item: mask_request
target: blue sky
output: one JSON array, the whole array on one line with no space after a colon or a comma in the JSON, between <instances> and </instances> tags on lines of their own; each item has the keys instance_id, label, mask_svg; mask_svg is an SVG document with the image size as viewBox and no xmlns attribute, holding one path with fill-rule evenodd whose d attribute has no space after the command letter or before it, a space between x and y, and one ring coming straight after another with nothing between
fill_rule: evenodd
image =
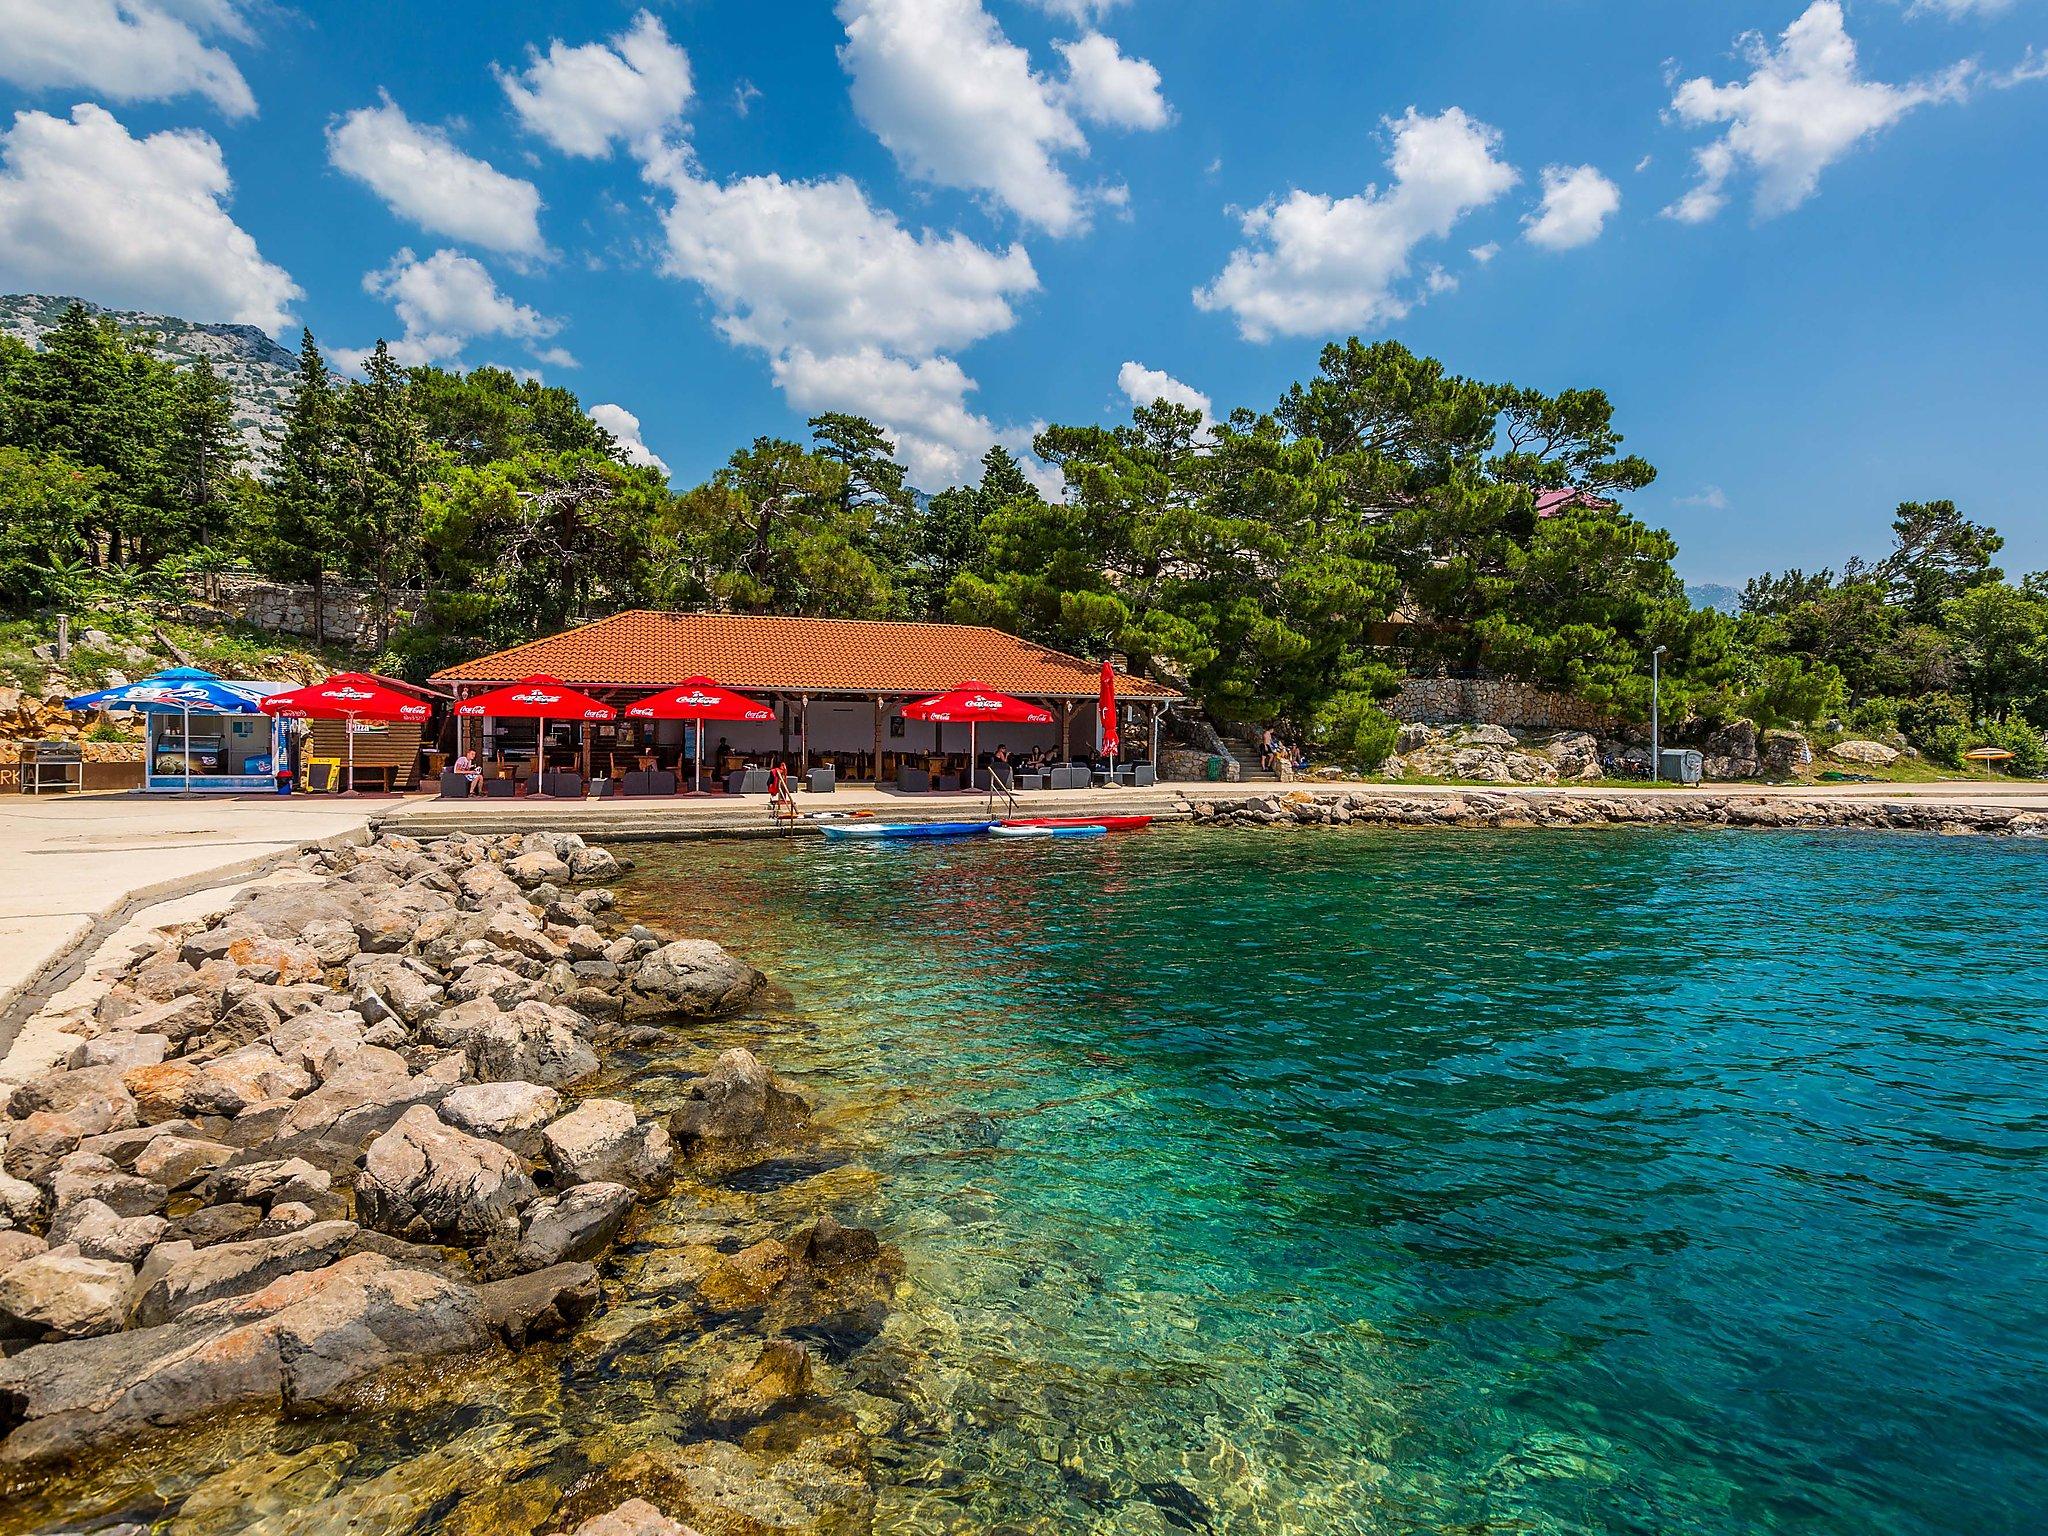
<instances>
[{"instance_id":1,"label":"blue sky","mask_svg":"<svg viewBox=\"0 0 2048 1536\"><path fill-rule=\"evenodd\" d=\"M795 433L817 408L865 410L899 434L918 482L936 489L996 440L1023 447L1036 421L1113 420L1152 390L1264 408L1342 335L1391 336L1479 377L1609 390L1628 441L1662 471L1632 507L1679 536L1687 576L1710 581L1881 549L1894 502L1948 495L2007 534L2013 569L2048 567L2048 284L2048 7L2039 0L1788 0L1685 5L1508 0L1418 6L1335 0L676 0L668 5L270 4L263 0L0 0L0 290L77 291L96 301L313 332L342 358L386 335L411 359L530 368L573 389L689 484L757 433Z\"/></svg>"}]
</instances>

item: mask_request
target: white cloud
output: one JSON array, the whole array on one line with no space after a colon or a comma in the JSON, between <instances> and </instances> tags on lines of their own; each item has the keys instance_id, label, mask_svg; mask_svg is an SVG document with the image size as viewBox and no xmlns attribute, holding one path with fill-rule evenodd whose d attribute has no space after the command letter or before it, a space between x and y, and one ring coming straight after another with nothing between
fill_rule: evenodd
<instances>
[{"instance_id":1,"label":"white cloud","mask_svg":"<svg viewBox=\"0 0 2048 1536\"><path fill-rule=\"evenodd\" d=\"M1469 254L1476 263L1480 265L1488 264L1498 255L1500 248L1498 242L1487 242L1469 249Z\"/></svg>"},{"instance_id":2,"label":"white cloud","mask_svg":"<svg viewBox=\"0 0 2048 1536\"><path fill-rule=\"evenodd\" d=\"M235 0L210 0L196 4L166 4L159 0L0 0L0 78L27 89L82 88L117 101L167 100L188 94L201 95L231 119L254 115L257 105L244 76L225 52L202 39L207 32L244 40L249 35Z\"/></svg>"},{"instance_id":3,"label":"white cloud","mask_svg":"<svg viewBox=\"0 0 2048 1536\"><path fill-rule=\"evenodd\" d=\"M253 324L274 335L292 323L290 305L304 294L286 271L261 257L255 241L226 212L233 185L217 142L200 130L168 130L137 139L105 108L81 103L68 119L22 111L0 139L0 268L11 288L87 294L100 303L168 312L200 320Z\"/></svg>"},{"instance_id":4,"label":"white cloud","mask_svg":"<svg viewBox=\"0 0 2048 1536\"><path fill-rule=\"evenodd\" d=\"M1986 17L2002 13L2011 7L2012 0L1912 0L1907 9L1908 15L1939 14L1951 19L1960 19L1971 16Z\"/></svg>"},{"instance_id":5,"label":"white cloud","mask_svg":"<svg viewBox=\"0 0 2048 1536\"><path fill-rule=\"evenodd\" d=\"M694 93L688 54L670 40L661 21L643 9L626 29L603 42L572 46L553 39L545 55L529 47L527 67L520 73L494 67L495 74L523 125L567 155L585 158L607 158L616 140L644 157L679 125Z\"/></svg>"},{"instance_id":6,"label":"white cloud","mask_svg":"<svg viewBox=\"0 0 2048 1536\"><path fill-rule=\"evenodd\" d=\"M849 75L855 112L910 175L942 185L989 193L1028 223L1055 235L1078 232L1088 221L1088 198L1055 162L1063 155L1086 153L1086 140L1064 104L1060 85L1033 71L1027 53L1011 41L978 0L838 0L837 11L848 36L838 55Z\"/></svg>"},{"instance_id":7,"label":"white cloud","mask_svg":"<svg viewBox=\"0 0 2048 1536\"><path fill-rule=\"evenodd\" d=\"M1134 406L1148 406L1161 399L1199 412L1205 425L1214 420L1211 398L1164 371L1148 368L1135 361L1125 361L1117 374L1118 387Z\"/></svg>"},{"instance_id":8,"label":"white cloud","mask_svg":"<svg viewBox=\"0 0 2048 1536\"><path fill-rule=\"evenodd\" d=\"M1682 222L1701 223L1716 216L1728 202L1728 182L1745 166L1755 175L1753 208L1759 218L1792 211L1815 192L1821 172L1860 143L1920 105L1959 98L1964 92L1971 66L1959 65L1925 80L1896 85L1861 78L1855 44L1847 34L1839 0L1817 0L1785 29L1775 50L1761 34L1746 33L1739 43L1753 70L1747 80L1720 86L1704 76L1686 80L1674 93L1672 113L1691 127L1727 123L1721 136L1695 151L1696 184L1664 212Z\"/></svg>"},{"instance_id":9,"label":"white cloud","mask_svg":"<svg viewBox=\"0 0 2048 1536\"><path fill-rule=\"evenodd\" d=\"M1007 436L990 421L969 409L964 401L976 384L951 357L903 358L870 347L835 355L817 355L799 347L775 359L772 374L794 408L807 414L836 410L864 415L887 427L913 484L939 488L962 481L991 444Z\"/></svg>"},{"instance_id":10,"label":"white cloud","mask_svg":"<svg viewBox=\"0 0 2048 1536\"><path fill-rule=\"evenodd\" d=\"M1576 166L1550 165L1541 172L1543 194L1540 206L1524 218L1525 239L1548 250L1567 250L1587 244L1599 237L1607 219L1619 208L1621 197L1618 186L1592 165Z\"/></svg>"},{"instance_id":11,"label":"white cloud","mask_svg":"<svg viewBox=\"0 0 2048 1536\"><path fill-rule=\"evenodd\" d=\"M1129 0L1028 0L1036 9L1078 25L1086 25L1129 3Z\"/></svg>"},{"instance_id":12,"label":"white cloud","mask_svg":"<svg viewBox=\"0 0 2048 1536\"><path fill-rule=\"evenodd\" d=\"M1497 200L1518 178L1515 169L1497 156L1500 134L1454 106L1431 118L1410 108L1400 120L1387 120L1394 142L1388 162L1393 182L1341 200L1298 190L1242 216L1247 243L1232 254L1220 276L1193 295L1199 308L1232 312L1244 337L1261 341L1277 335L1315 335L1347 327L1369 326L1404 317L1423 296L1406 286L1415 250L1426 241L1444 238L1467 213ZM1424 285L1435 290L1449 280L1431 272Z\"/></svg>"},{"instance_id":13,"label":"white cloud","mask_svg":"<svg viewBox=\"0 0 2048 1536\"><path fill-rule=\"evenodd\" d=\"M665 477L670 474L669 465L648 447L642 439L640 419L620 405L605 403L591 406L587 413L591 420L612 436L628 463L655 468Z\"/></svg>"},{"instance_id":14,"label":"white cloud","mask_svg":"<svg viewBox=\"0 0 2048 1536\"><path fill-rule=\"evenodd\" d=\"M487 269L473 258L445 248L422 260L403 248L387 267L365 275L364 291L391 302L404 331L399 339L389 344L393 356L404 365L457 364L468 341L483 337L504 337L538 346L561 330L561 323L513 300L499 290ZM337 354L355 363L365 354L343 350ZM541 360L560 362L562 355Z\"/></svg>"},{"instance_id":15,"label":"white cloud","mask_svg":"<svg viewBox=\"0 0 2048 1536\"><path fill-rule=\"evenodd\" d=\"M1037 289L1037 277L1022 245L991 251L958 234L911 233L886 211L874 208L857 185L845 177L812 182L786 181L775 175L743 177L725 185L698 178L679 162L650 172L668 185L676 200L664 219L669 273L701 284L718 308L720 329L733 341L775 353L799 346L830 353L871 345L910 355L958 346L1007 329L1015 322L1012 299Z\"/></svg>"},{"instance_id":16,"label":"white cloud","mask_svg":"<svg viewBox=\"0 0 2048 1536\"><path fill-rule=\"evenodd\" d=\"M1124 56L1115 40L1091 31L1078 39L1055 44L1067 63L1066 98L1083 117L1095 123L1137 130L1156 130L1172 122L1173 112L1162 93L1160 72L1148 61Z\"/></svg>"},{"instance_id":17,"label":"white cloud","mask_svg":"<svg viewBox=\"0 0 2048 1536\"><path fill-rule=\"evenodd\" d=\"M892 431L917 483L934 486L958 481L1002 431L966 407L974 383L947 351L1008 329L1016 321L1015 300L1037 289L1037 277L1022 246L989 250L959 234L911 233L845 177L805 183L758 175L721 184L699 177L684 156L675 153L647 167L649 178L668 188L675 200L665 219L667 273L702 287L728 340L766 354L777 383L798 410L844 409L868 415Z\"/></svg>"},{"instance_id":18,"label":"white cloud","mask_svg":"<svg viewBox=\"0 0 2048 1536\"><path fill-rule=\"evenodd\" d=\"M1674 498L1674 505L1720 511L1728 509L1729 501L1722 487L1709 483L1694 495Z\"/></svg>"},{"instance_id":19,"label":"white cloud","mask_svg":"<svg viewBox=\"0 0 2048 1536\"><path fill-rule=\"evenodd\" d=\"M496 251L535 258L547 253L537 220L542 201L533 183L506 175L459 149L441 128L414 123L387 97L380 106L357 109L329 125L327 138L329 161L339 170L371 188L393 212L427 230Z\"/></svg>"}]
</instances>

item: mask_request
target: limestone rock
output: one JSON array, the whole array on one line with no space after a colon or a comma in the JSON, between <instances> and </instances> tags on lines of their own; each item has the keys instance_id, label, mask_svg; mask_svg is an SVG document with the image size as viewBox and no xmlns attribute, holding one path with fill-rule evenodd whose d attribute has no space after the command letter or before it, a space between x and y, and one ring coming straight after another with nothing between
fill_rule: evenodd
<instances>
[{"instance_id":1,"label":"limestone rock","mask_svg":"<svg viewBox=\"0 0 2048 1536\"><path fill-rule=\"evenodd\" d=\"M385 1067L347 1062L311 1093L292 1104L279 1129L284 1136L314 1135L351 1145L387 1129L412 1107L437 1103L456 1084L433 1073L397 1073Z\"/></svg>"},{"instance_id":2,"label":"limestone rock","mask_svg":"<svg viewBox=\"0 0 2048 1536\"><path fill-rule=\"evenodd\" d=\"M1827 755L1835 760L1862 765L1880 767L1890 766L1902 755L1897 749L1876 741L1853 739L1840 742L1828 749Z\"/></svg>"},{"instance_id":3,"label":"limestone rock","mask_svg":"<svg viewBox=\"0 0 2048 1536\"><path fill-rule=\"evenodd\" d=\"M0 1334L35 1337L82 1338L115 1331L121 1327L135 1286L135 1271L128 1264L86 1257L76 1245L61 1245L24 1259L0 1273Z\"/></svg>"},{"instance_id":4,"label":"limestone rock","mask_svg":"<svg viewBox=\"0 0 2048 1536\"><path fill-rule=\"evenodd\" d=\"M134 1100L141 1118L150 1123L169 1119L207 1115L234 1116L247 1100L229 1083L216 1078L202 1068L186 1061L169 1061L156 1066L131 1069L123 1074L122 1083Z\"/></svg>"},{"instance_id":5,"label":"limestone rock","mask_svg":"<svg viewBox=\"0 0 2048 1536\"><path fill-rule=\"evenodd\" d=\"M804 1097L742 1047L722 1052L710 1072L693 1080L685 1086L686 1100L670 1115L670 1130L684 1158L712 1172L725 1172L761 1161L805 1132L811 1109Z\"/></svg>"},{"instance_id":6,"label":"limestone rock","mask_svg":"<svg viewBox=\"0 0 2048 1536\"><path fill-rule=\"evenodd\" d=\"M743 1007L763 985L761 974L710 940L681 940L663 945L644 957L632 979L625 1004L628 1017L671 1015L690 1018L707 1018Z\"/></svg>"},{"instance_id":7,"label":"limestone rock","mask_svg":"<svg viewBox=\"0 0 2048 1536\"><path fill-rule=\"evenodd\" d=\"M411 1242L442 1238L479 1245L517 1233L519 1213L538 1193L521 1160L504 1147L444 1125L431 1107L420 1105L408 1111L369 1147L356 1187L358 1210L366 1224Z\"/></svg>"},{"instance_id":8,"label":"limestone rock","mask_svg":"<svg viewBox=\"0 0 2048 1536\"><path fill-rule=\"evenodd\" d=\"M609 1511L590 1517L562 1536L700 1536L697 1532L664 1515L651 1504L641 1499L630 1499Z\"/></svg>"},{"instance_id":9,"label":"limestone rock","mask_svg":"<svg viewBox=\"0 0 2048 1536\"><path fill-rule=\"evenodd\" d=\"M54 1212L86 1200L99 1200L123 1216L140 1216L163 1210L168 1198L168 1190L157 1182L121 1172L111 1160L94 1154L74 1153L65 1158L49 1180Z\"/></svg>"},{"instance_id":10,"label":"limestone rock","mask_svg":"<svg viewBox=\"0 0 2048 1536\"><path fill-rule=\"evenodd\" d=\"M525 1212L524 1230L512 1263L521 1271L541 1269L565 1262L593 1260L611 1246L636 1204L633 1190L620 1183L595 1182L580 1184L560 1194L536 1200Z\"/></svg>"},{"instance_id":11,"label":"limestone rock","mask_svg":"<svg viewBox=\"0 0 2048 1536\"><path fill-rule=\"evenodd\" d=\"M28 1258L47 1251L49 1244L44 1238L20 1230L0 1229L0 1272Z\"/></svg>"},{"instance_id":12,"label":"limestone rock","mask_svg":"<svg viewBox=\"0 0 2048 1536\"><path fill-rule=\"evenodd\" d=\"M597 1071L598 1060L579 1032L580 1019L575 1015L532 1000L483 1023L471 1033L466 1043L467 1058L478 1078L488 1081L523 1081L550 1087L567 1086Z\"/></svg>"},{"instance_id":13,"label":"limestone rock","mask_svg":"<svg viewBox=\"0 0 2048 1536\"><path fill-rule=\"evenodd\" d=\"M298 1062L287 1062L270 1045L259 1042L231 1051L206 1063L205 1072L213 1080L234 1090L243 1103L283 1098L294 1098L310 1090L315 1084L314 1074ZM290 1024L279 1024L278 1030L290 1029Z\"/></svg>"},{"instance_id":14,"label":"limestone rock","mask_svg":"<svg viewBox=\"0 0 2048 1536\"><path fill-rule=\"evenodd\" d=\"M713 1440L685 1446L674 1456L669 1469L673 1478L665 1490L680 1518L711 1536L815 1536L819 1533L865 1531L872 1523L874 1494L861 1470L802 1455L769 1462L727 1442Z\"/></svg>"},{"instance_id":15,"label":"limestone rock","mask_svg":"<svg viewBox=\"0 0 2048 1536\"><path fill-rule=\"evenodd\" d=\"M534 985L524 977L500 965L489 963L478 963L468 967L449 987L448 996L451 1001L459 1003L477 999L488 999L502 1009L508 1009L534 995Z\"/></svg>"},{"instance_id":16,"label":"limestone rock","mask_svg":"<svg viewBox=\"0 0 2048 1536\"><path fill-rule=\"evenodd\" d=\"M70 1206L52 1221L49 1236L53 1245L72 1245L86 1258L112 1262L131 1267L141 1263L162 1236L168 1223L164 1217L152 1215L125 1217L98 1200L84 1200Z\"/></svg>"},{"instance_id":17,"label":"limestone rock","mask_svg":"<svg viewBox=\"0 0 2048 1536\"><path fill-rule=\"evenodd\" d=\"M0 1400L8 1400L21 1427L0 1444L0 1459L17 1466L47 1462L144 1427L194 1421L234 1407L317 1408L386 1367L479 1350L490 1342L490 1327L476 1290L440 1277L396 1266L380 1255L362 1253L311 1273L288 1275L249 1295L209 1304L176 1322L93 1339L35 1346L0 1362Z\"/></svg>"},{"instance_id":18,"label":"limestone rock","mask_svg":"<svg viewBox=\"0 0 2048 1536\"><path fill-rule=\"evenodd\" d=\"M505 867L505 872L518 886L529 889L546 883L564 881L570 879L570 867L552 852L537 850L522 854L509 861Z\"/></svg>"},{"instance_id":19,"label":"limestone rock","mask_svg":"<svg viewBox=\"0 0 2048 1536\"><path fill-rule=\"evenodd\" d=\"M523 1347L530 1339L554 1337L568 1332L595 1309L602 1297L596 1269L586 1263L565 1263L480 1286L477 1292L490 1327L513 1348Z\"/></svg>"},{"instance_id":20,"label":"limestone rock","mask_svg":"<svg viewBox=\"0 0 2048 1536\"><path fill-rule=\"evenodd\" d=\"M10 1224L15 1227L25 1227L39 1219L46 1203L44 1193L31 1182L0 1172L0 1224Z\"/></svg>"},{"instance_id":21,"label":"limestone rock","mask_svg":"<svg viewBox=\"0 0 2048 1536\"><path fill-rule=\"evenodd\" d=\"M675 1157L671 1136L655 1121L639 1122L631 1105L619 1100L591 1099L548 1125L542 1133L543 1150L559 1189L592 1182L623 1183L643 1192L665 1186L672 1173Z\"/></svg>"},{"instance_id":22,"label":"limestone rock","mask_svg":"<svg viewBox=\"0 0 2048 1536\"><path fill-rule=\"evenodd\" d=\"M262 1207L281 1202L298 1202L318 1199L332 1188L333 1174L299 1157L255 1160L220 1169L208 1178L200 1193L208 1204L244 1204Z\"/></svg>"},{"instance_id":23,"label":"limestone rock","mask_svg":"<svg viewBox=\"0 0 2048 1536\"><path fill-rule=\"evenodd\" d=\"M759 1422L785 1405L802 1399L811 1390L812 1362L808 1349L800 1341L788 1339L767 1340L753 1363L739 1362L713 1378L706 1393L705 1416L713 1427L727 1431Z\"/></svg>"},{"instance_id":24,"label":"limestone rock","mask_svg":"<svg viewBox=\"0 0 2048 1536\"><path fill-rule=\"evenodd\" d=\"M540 1129L560 1114L562 1097L555 1089L528 1081L496 1081L467 1084L451 1091L438 1107L443 1121L465 1132L500 1142L521 1155L535 1159L541 1155Z\"/></svg>"},{"instance_id":25,"label":"limestone rock","mask_svg":"<svg viewBox=\"0 0 2048 1536\"><path fill-rule=\"evenodd\" d=\"M330 1220L293 1232L195 1248L184 1242L161 1243L142 1266L133 1325L147 1327L168 1321L197 1306L259 1291L281 1277L332 1264L359 1231L356 1222Z\"/></svg>"},{"instance_id":26,"label":"limestone rock","mask_svg":"<svg viewBox=\"0 0 2048 1536\"><path fill-rule=\"evenodd\" d=\"M141 1121L135 1100L125 1085L126 1070L112 1066L84 1068L46 1074L16 1088L9 1101L8 1112L19 1120L43 1110L64 1116L82 1136L139 1125Z\"/></svg>"},{"instance_id":27,"label":"limestone rock","mask_svg":"<svg viewBox=\"0 0 2048 1536\"><path fill-rule=\"evenodd\" d=\"M82 1043L72 1052L68 1063L70 1067L114 1067L124 1071L131 1068L155 1065L164 1061L171 1043L169 1036L152 1032L134 1032L121 1029Z\"/></svg>"},{"instance_id":28,"label":"limestone rock","mask_svg":"<svg viewBox=\"0 0 2048 1536\"><path fill-rule=\"evenodd\" d=\"M233 1157L236 1149L220 1142L174 1134L153 1138L135 1158L134 1169L137 1176L156 1182L173 1191L183 1188Z\"/></svg>"}]
</instances>

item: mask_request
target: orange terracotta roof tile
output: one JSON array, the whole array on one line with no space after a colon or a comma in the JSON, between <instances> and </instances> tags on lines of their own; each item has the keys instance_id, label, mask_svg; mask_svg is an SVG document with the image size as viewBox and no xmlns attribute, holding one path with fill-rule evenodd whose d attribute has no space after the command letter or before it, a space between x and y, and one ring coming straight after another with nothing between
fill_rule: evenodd
<instances>
[{"instance_id":1,"label":"orange terracotta roof tile","mask_svg":"<svg viewBox=\"0 0 2048 1536\"><path fill-rule=\"evenodd\" d=\"M740 691L931 695L969 680L1022 697L1091 699L1098 693L1100 664L1044 648L993 628L983 626L635 610L445 669L430 680L440 684L500 684L541 672L577 687L662 688L701 674ZM1120 697L1165 700L1180 697L1172 688L1118 673Z\"/></svg>"}]
</instances>

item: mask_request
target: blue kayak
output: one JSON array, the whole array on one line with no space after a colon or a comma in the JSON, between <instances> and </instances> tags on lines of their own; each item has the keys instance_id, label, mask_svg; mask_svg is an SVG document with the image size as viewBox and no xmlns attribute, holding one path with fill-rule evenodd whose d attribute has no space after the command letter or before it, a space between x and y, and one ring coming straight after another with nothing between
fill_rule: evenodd
<instances>
[{"instance_id":1,"label":"blue kayak","mask_svg":"<svg viewBox=\"0 0 2048 1536\"><path fill-rule=\"evenodd\" d=\"M993 824L983 821L977 822L884 823L878 822L851 822L826 824L820 828L826 837L832 839L894 840L952 838L986 835Z\"/></svg>"}]
</instances>

